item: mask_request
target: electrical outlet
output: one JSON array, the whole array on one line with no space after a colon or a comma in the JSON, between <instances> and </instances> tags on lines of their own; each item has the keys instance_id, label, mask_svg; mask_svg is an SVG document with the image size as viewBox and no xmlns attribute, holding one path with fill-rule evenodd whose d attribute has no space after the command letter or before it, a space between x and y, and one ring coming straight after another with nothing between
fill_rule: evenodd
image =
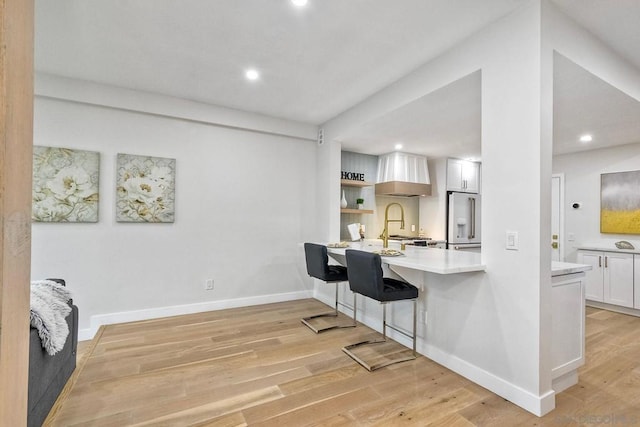
<instances>
[{"instance_id":1,"label":"electrical outlet","mask_svg":"<svg viewBox=\"0 0 640 427\"><path fill-rule=\"evenodd\" d=\"M205 290L213 290L214 288L214 279L207 279L205 283Z\"/></svg>"}]
</instances>

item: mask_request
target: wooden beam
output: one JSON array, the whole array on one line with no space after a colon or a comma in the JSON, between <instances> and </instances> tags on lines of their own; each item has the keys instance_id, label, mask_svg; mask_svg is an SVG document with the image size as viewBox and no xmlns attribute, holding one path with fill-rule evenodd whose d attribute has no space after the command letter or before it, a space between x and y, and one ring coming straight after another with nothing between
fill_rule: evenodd
<instances>
[{"instance_id":1,"label":"wooden beam","mask_svg":"<svg viewBox=\"0 0 640 427\"><path fill-rule=\"evenodd\" d=\"M27 398L29 351L29 322L31 223L31 186L33 131L33 41L34 7L33 0L0 0L0 224L0 326L0 416L0 426L16 426L27 425Z\"/></svg>"}]
</instances>

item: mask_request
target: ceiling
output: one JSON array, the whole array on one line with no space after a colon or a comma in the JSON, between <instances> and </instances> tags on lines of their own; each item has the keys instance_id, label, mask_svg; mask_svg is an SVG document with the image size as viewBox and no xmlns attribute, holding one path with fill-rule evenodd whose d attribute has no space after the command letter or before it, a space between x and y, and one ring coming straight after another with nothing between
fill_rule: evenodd
<instances>
[{"instance_id":1,"label":"ceiling","mask_svg":"<svg viewBox=\"0 0 640 427\"><path fill-rule=\"evenodd\" d=\"M362 124L340 138L344 150L376 155L393 151L395 143L401 143L404 151L425 155L429 158L453 157L475 160L481 159L481 72L478 71L414 101L374 121ZM554 58L554 70L553 153L557 155L640 142L640 102L620 91L561 55L556 54ZM579 137L584 134L593 135L593 141L581 144Z\"/></svg>"},{"instance_id":2,"label":"ceiling","mask_svg":"<svg viewBox=\"0 0 640 427\"><path fill-rule=\"evenodd\" d=\"M481 72L478 71L418 99L374 121L362 124L346 135L339 137L343 150L378 155L393 151L396 143L402 144L402 151L423 155L429 158L451 157L480 159L481 121Z\"/></svg>"},{"instance_id":3,"label":"ceiling","mask_svg":"<svg viewBox=\"0 0 640 427\"><path fill-rule=\"evenodd\" d=\"M397 80L494 21L525 4L528 0L348 0L310 0L306 8L294 8L288 0L109 0L66 0L62 2L36 0L35 71L183 98L318 125L339 114ZM479 155L479 73L475 73L406 106L344 138L344 149L372 154L391 151L382 144L402 140L406 150L434 157L445 155L464 157ZM569 143L587 127L607 141L640 142L638 103L566 60L556 67L554 122L563 124L553 129L557 153L593 148ZM559 7L640 70L640 1L634 0L552 0ZM250 83L242 75L251 66L262 72L259 80Z\"/></svg>"},{"instance_id":4,"label":"ceiling","mask_svg":"<svg viewBox=\"0 0 640 427\"><path fill-rule=\"evenodd\" d=\"M178 97L314 124L321 124L382 89L525 2L525 0L408 0L311 0L304 9L294 7L289 0L108 0L68 0L62 1L36 0L35 67L38 71ZM255 67L263 73L259 81L247 82L242 72L250 67Z\"/></svg>"},{"instance_id":5,"label":"ceiling","mask_svg":"<svg viewBox=\"0 0 640 427\"><path fill-rule=\"evenodd\" d=\"M640 143L640 102L585 70L561 55L556 54L554 58L554 75L553 150L554 154L562 154L635 143ZM593 141L581 144L579 137L584 134L593 135Z\"/></svg>"}]
</instances>

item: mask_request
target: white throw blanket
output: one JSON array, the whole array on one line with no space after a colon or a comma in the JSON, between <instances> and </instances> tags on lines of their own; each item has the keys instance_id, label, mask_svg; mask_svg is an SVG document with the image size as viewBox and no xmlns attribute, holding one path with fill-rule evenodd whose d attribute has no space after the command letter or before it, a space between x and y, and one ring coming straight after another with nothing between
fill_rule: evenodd
<instances>
[{"instance_id":1,"label":"white throw blanket","mask_svg":"<svg viewBox=\"0 0 640 427\"><path fill-rule=\"evenodd\" d=\"M51 280L31 281L31 301L30 320L31 326L37 329L43 347L49 355L54 355L63 348L69 332L69 328L65 319L72 309L67 302L71 299L71 295L67 288Z\"/></svg>"}]
</instances>

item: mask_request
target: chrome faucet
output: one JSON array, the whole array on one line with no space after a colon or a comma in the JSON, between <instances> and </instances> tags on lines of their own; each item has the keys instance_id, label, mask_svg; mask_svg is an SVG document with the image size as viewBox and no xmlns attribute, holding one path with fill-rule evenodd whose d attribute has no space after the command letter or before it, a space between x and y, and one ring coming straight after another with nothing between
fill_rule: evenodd
<instances>
[{"instance_id":1,"label":"chrome faucet","mask_svg":"<svg viewBox=\"0 0 640 427\"><path fill-rule=\"evenodd\" d=\"M397 203L398 202L394 202L387 205L385 211L385 218L384 222L385 226L383 231L380 237L383 241L383 248L388 248L389 233L388 228L389 230L389 222L400 222L400 229L404 229L405 223L404 214L404 210L401 204ZM399 206L401 211L401 219L397 219L393 220L388 219L389 208L394 205Z\"/></svg>"}]
</instances>

